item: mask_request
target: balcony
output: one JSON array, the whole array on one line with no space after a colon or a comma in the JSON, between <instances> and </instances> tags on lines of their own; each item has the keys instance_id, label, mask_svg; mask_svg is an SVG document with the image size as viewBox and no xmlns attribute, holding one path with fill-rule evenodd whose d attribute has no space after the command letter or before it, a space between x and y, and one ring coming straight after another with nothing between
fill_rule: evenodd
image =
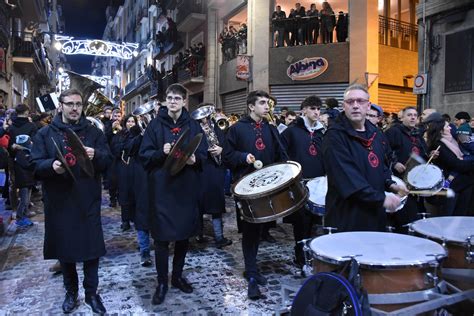
<instances>
[{"instance_id":1,"label":"balcony","mask_svg":"<svg viewBox=\"0 0 474 316\"><path fill-rule=\"evenodd\" d=\"M202 2L198 2L194 0L195 1L184 1L178 8L177 20L178 24L178 31L187 33L194 30L202 24L206 19L206 15L203 7Z\"/></svg>"},{"instance_id":2,"label":"balcony","mask_svg":"<svg viewBox=\"0 0 474 316\"><path fill-rule=\"evenodd\" d=\"M168 28L164 33L160 32L156 33L155 39L157 44L153 52L153 59L160 59L167 55L171 55L176 53L185 45L179 40L177 32L173 32Z\"/></svg>"},{"instance_id":3,"label":"balcony","mask_svg":"<svg viewBox=\"0 0 474 316\"><path fill-rule=\"evenodd\" d=\"M146 75L142 75L137 78L137 79L132 81L125 86L123 99L128 100L142 91L150 87L150 82L147 76Z\"/></svg>"},{"instance_id":4,"label":"balcony","mask_svg":"<svg viewBox=\"0 0 474 316\"><path fill-rule=\"evenodd\" d=\"M412 24L383 16L379 16L379 44L402 49L413 51L418 51L418 25Z\"/></svg>"},{"instance_id":5,"label":"balcony","mask_svg":"<svg viewBox=\"0 0 474 316\"><path fill-rule=\"evenodd\" d=\"M31 41L27 40L24 40L18 37L14 37L13 41L12 54L14 66L23 74L27 74L40 75L38 79L47 79L45 60L46 57L42 55L41 44L33 37Z\"/></svg>"},{"instance_id":6,"label":"balcony","mask_svg":"<svg viewBox=\"0 0 474 316\"><path fill-rule=\"evenodd\" d=\"M186 59L178 66L177 73L177 81L182 84L188 88L192 88L195 86L204 84L204 76L203 71L205 67L205 59L200 56L192 55Z\"/></svg>"}]
</instances>

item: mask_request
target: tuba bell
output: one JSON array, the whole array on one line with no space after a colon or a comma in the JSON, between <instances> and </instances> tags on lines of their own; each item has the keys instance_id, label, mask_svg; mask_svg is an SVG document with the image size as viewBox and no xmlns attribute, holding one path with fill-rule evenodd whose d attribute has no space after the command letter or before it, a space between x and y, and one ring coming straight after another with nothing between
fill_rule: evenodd
<instances>
[{"instance_id":1,"label":"tuba bell","mask_svg":"<svg viewBox=\"0 0 474 316\"><path fill-rule=\"evenodd\" d=\"M155 115L155 101L150 101L146 103L141 105L140 105L133 110L132 115L138 118L138 126L140 127L142 134L142 136L144 132L149 123L154 119Z\"/></svg>"}]
</instances>

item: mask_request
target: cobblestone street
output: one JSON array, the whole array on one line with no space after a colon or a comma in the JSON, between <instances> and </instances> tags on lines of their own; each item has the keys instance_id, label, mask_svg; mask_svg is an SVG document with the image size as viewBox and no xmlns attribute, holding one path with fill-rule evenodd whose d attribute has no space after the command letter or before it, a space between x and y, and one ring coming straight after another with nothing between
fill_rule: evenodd
<instances>
[{"instance_id":1,"label":"cobblestone street","mask_svg":"<svg viewBox=\"0 0 474 316\"><path fill-rule=\"evenodd\" d=\"M281 284L298 284L302 280L292 262L293 247L291 226L282 223L271 233L278 241L275 245L262 241L259 251L259 265L262 272L268 279L268 285L260 288L267 298L256 301L247 300L247 283L243 278L243 261L241 247L241 236L237 232L233 203L229 198L227 202L228 211L225 215L225 235L233 240L233 244L220 250L213 246L210 220L205 220L205 232L210 241L205 244L198 244L193 239L186 261L184 274L193 285L195 291L191 294L185 294L171 287L163 304L159 306L153 306L150 302L156 286L156 273L154 267L141 267L135 231L122 232L120 228L120 211L108 207L108 199L104 197L102 217L107 253L101 260L99 274L100 279L99 292L109 313L169 313L198 315L231 314L265 315L272 314L281 304ZM60 313L64 295L61 275L54 275L47 270L55 261L43 259L43 240L44 228L43 215L38 215L31 219L36 223L33 227L25 231L10 231L8 235L0 238L0 312L8 314L19 313ZM77 313L91 313L84 301L83 289L81 285L80 304ZM82 280L81 267L78 263L78 271Z\"/></svg>"}]
</instances>

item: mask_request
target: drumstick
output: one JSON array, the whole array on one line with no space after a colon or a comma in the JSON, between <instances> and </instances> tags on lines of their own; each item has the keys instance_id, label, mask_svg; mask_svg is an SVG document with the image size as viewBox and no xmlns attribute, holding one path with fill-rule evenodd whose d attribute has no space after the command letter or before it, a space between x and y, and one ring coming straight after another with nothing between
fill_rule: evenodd
<instances>
[{"instance_id":1,"label":"drumstick","mask_svg":"<svg viewBox=\"0 0 474 316\"><path fill-rule=\"evenodd\" d=\"M430 163L434 157L435 155L434 154L432 155L431 156L427 162L426 165L430 164ZM437 151L439 150L441 146L440 145L434 150Z\"/></svg>"},{"instance_id":2,"label":"drumstick","mask_svg":"<svg viewBox=\"0 0 474 316\"><path fill-rule=\"evenodd\" d=\"M252 157L251 161L255 169L259 170L260 169L264 166L263 165L262 161L258 160L257 161L255 157Z\"/></svg>"},{"instance_id":3,"label":"drumstick","mask_svg":"<svg viewBox=\"0 0 474 316\"><path fill-rule=\"evenodd\" d=\"M418 195L432 195L445 196L448 198L452 198L455 196L455 192L451 189L448 188L447 190L443 190L436 192L437 191L423 190L413 190L409 191L409 194Z\"/></svg>"}]
</instances>

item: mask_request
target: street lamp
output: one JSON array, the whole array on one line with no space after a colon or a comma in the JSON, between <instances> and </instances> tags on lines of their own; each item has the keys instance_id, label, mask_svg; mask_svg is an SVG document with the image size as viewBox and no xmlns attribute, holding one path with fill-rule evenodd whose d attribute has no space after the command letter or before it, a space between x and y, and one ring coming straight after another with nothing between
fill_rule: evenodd
<instances>
[{"instance_id":1,"label":"street lamp","mask_svg":"<svg viewBox=\"0 0 474 316\"><path fill-rule=\"evenodd\" d=\"M59 51L62 49L62 44L60 42L56 41L54 45L55 49Z\"/></svg>"}]
</instances>

